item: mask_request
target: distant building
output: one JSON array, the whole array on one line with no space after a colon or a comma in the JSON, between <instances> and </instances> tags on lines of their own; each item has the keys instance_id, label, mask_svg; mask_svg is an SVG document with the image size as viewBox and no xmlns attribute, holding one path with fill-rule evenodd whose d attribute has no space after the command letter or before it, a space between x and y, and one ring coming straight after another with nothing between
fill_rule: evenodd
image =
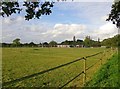
<instances>
[{"instance_id":1,"label":"distant building","mask_svg":"<svg viewBox=\"0 0 120 89\"><path fill-rule=\"evenodd\" d=\"M101 46L101 48L106 48L106 46Z\"/></svg>"},{"instance_id":2,"label":"distant building","mask_svg":"<svg viewBox=\"0 0 120 89\"><path fill-rule=\"evenodd\" d=\"M85 47L82 45L78 45L74 46L70 45L64 45L60 44L56 46L59 48L69 48L72 47L81 48Z\"/></svg>"},{"instance_id":3,"label":"distant building","mask_svg":"<svg viewBox=\"0 0 120 89\"><path fill-rule=\"evenodd\" d=\"M77 48L83 48L83 45L76 45Z\"/></svg>"},{"instance_id":4,"label":"distant building","mask_svg":"<svg viewBox=\"0 0 120 89\"><path fill-rule=\"evenodd\" d=\"M58 48L70 48L70 45L57 45Z\"/></svg>"}]
</instances>

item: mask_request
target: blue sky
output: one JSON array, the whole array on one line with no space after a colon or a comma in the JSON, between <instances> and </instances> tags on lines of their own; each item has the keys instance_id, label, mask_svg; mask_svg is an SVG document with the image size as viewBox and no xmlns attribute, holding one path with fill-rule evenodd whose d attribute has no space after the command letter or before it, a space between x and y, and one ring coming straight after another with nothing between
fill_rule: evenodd
<instances>
[{"instance_id":1,"label":"blue sky","mask_svg":"<svg viewBox=\"0 0 120 89\"><path fill-rule=\"evenodd\" d=\"M60 42L66 40L72 40L73 36L76 36L77 39L83 39L84 41L85 36L90 35L92 39L96 40L99 38L102 40L109 37L113 37L114 35L118 34L118 30L115 25L114 25L110 22L105 21L105 20L108 16L109 12L110 13L112 2L56 2L53 8L52 9L52 14L48 16L41 16L41 18L39 19L34 19L29 21L25 21L23 15L24 12L19 15L14 15L9 17L1 18L0 19L2 19L2 41L5 42L11 42L16 38L20 38L21 40L21 42L30 42L32 41L36 43L40 43L41 42L54 40L58 42Z\"/></svg>"}]
</instances>

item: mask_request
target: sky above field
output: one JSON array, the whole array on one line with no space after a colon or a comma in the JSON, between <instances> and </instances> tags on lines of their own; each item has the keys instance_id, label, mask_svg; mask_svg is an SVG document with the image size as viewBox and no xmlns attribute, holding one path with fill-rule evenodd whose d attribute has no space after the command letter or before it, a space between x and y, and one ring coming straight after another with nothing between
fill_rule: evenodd
<instances>
[{"instance_id":1,"label":"sky above field","mask_svg":"<svg viewBox=\"0 0 120 89\"><path fill-rule=\"evenodd\" d=\"M33 42L38 43L48 41L46 42L51 42L49 41L54 40L58 42L61 42L65 40L72 40L73 36L76 36L76 39L80 39L84 40L85 36L89 36L88 35L94 40L96 40L99 38L102 40L107 38L112 37L117 34L118 34L118 30L115 25L114 25L110 22L106 21L106 17L107 18L109 13L110 13L112 2L56 2L53 8L52 9L52 14L48 16L43 16L39 19L34 19L29 21L25 21L23 16L24 12L19 15L14 15L9 17L1 18L0 16L0 21L2 18L2 41L5 42L11 42L16 38L20 38L21 40L21 42Z\"/></svg>"}]
</instances>

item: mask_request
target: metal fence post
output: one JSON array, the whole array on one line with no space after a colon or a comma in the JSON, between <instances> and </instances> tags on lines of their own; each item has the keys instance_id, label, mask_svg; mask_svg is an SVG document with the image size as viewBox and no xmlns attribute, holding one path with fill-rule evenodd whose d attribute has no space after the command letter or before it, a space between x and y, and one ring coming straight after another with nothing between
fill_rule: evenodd
<instances>
[{"instance_id":1,"label":"metal fence post","mask_svg":"<svg viewBox=\"0 0 120 89\"><path fill-rule=\"evenodd\" d=\"M83 58L84 63L84 67L83 80L83 86L85 86L86 82L86 58Z\"/></svg>"}]
</instances>

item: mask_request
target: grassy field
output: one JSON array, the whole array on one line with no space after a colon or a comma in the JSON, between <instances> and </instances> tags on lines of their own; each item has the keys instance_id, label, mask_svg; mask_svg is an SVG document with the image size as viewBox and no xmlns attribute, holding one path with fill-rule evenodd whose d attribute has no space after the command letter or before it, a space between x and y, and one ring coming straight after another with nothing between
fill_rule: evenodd
<instances>
[{"instance_id":1,"label":"grassy field","mask_svg":"<svg viewBox=\"0 0 120 89\"><path fill-rule=\"evenodd\" d=\"M75 60L75 59L90 55L106 50L103 48L2 48L2 82L8 82L16 79L19 78L36 73L65 63ZM45 87L43 86L56 87L61 86L74 77L78 74L83 70L83 62L82 60L78 62L72 64L44 74L31 78L15 83L5 86L7 87ZM101 54L98 55L94 57L88 59L90 60L87 60L87 67L93 64L99 60L102 56ZM79 77L68 85L69 86L82 86L82 82L80 82L82 77ZM91 69L88 73L87 79L89 80L89 79L97 69L98 68L99 68L100 63L98 63L95 67L91 68ZM106 53L105 57L102 59L104 59L103 62L105 62L105 58L106 59L110 57L110 53Z\"/></svg>"}]
</instances>

